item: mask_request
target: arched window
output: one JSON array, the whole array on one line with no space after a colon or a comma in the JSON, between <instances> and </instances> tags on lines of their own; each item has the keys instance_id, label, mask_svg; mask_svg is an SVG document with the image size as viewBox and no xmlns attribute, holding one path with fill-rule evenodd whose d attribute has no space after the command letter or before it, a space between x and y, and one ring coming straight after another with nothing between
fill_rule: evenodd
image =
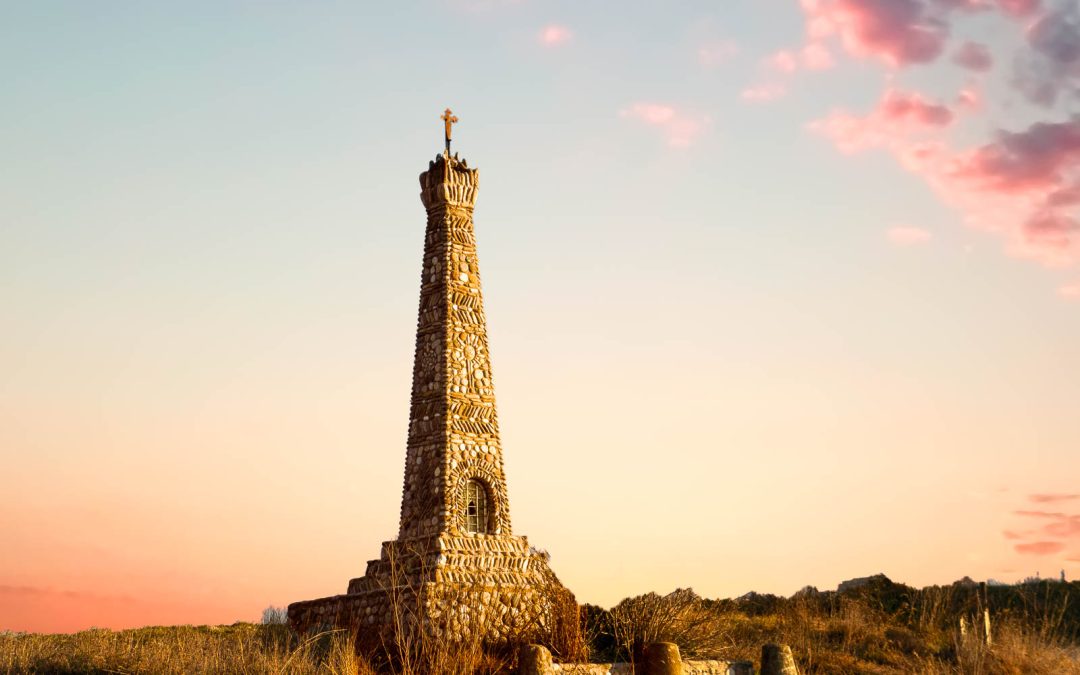
<instances>
[{"instance_id":1,"label":"arched window","mask_svg":"<svg viewBox=\"0 0 1080 675\"><path fill-rule=\"evenodd\" d=\"M488 510L488 498L487 491L482 483L474 479L470 479L466 484L466 530L470 532L486 534L488 530L489 517Z\"/></svg>"}]
</instances>

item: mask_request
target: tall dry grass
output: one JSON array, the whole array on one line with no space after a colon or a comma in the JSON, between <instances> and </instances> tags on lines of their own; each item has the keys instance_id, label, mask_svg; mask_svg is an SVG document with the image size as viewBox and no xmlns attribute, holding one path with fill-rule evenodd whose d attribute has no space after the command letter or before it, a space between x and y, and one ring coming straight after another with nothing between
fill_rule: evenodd
<instances>
[{"instance_id":1,"label":"tall dry grass","mask_svg":"<svg viewBox=\"0 0 1080 675\"><path fill-rule=\"evenodd\" d=\"M224 674L242 673L261 674L295 673L299 675L371 675L375 671L354 651L352 637L341 632L325 633L301 641L284 625L236 624L231 626L198 626L155 627L118 631L95 629L67 635L0 633L0 673L135 673L177 675L193 673Z\"/></svg>"},{"instance_id":2,"label":"tall dry grass","mask_svg":"<svg viewBox=\"0 0 1080 675\"><path fill-rule=\"evenodd\" d=\"M1061 675L1080 674L1080 649L1068 586L997 588L994 602L975 596L971 589L942 587L917 590L886 582L866 593L811 593L788 599L764 595L737 601L703 601L685 590L665 596L650 594L625 600L609 612L590 606L587 630L595 645L605 645L607 659L631 660L634 643L659 639L676 642L686 653L757 662L763 643L790 644L803 673L846 674L854 673L885 674L918 673L968 675ZM988 645L980 622L986 607L991 607L992 639ZM959 617L965 616L967 635L961 635Z\"/></svg>"},{"instance_id":3,"label":"tall dry grass","mask_svg":"<svg viewBox=\"0 0 1080 675\"><path fill-rule=\"evenodd\" d=\"M926 673L930 675L1080 675L1080 645L1068 588L1061 586L1052 597L1043 587L999 589L1000 600L991 602L992 641L973 628L982 606L961 588L910 589L887 587L879 594L822 594L748 601L708 601L684 590L664 597L652 594L626 600L612 611L586 606L584 628L574 634L588 642L597 661L628 660L636 643L674 639L689 654L757 662L762 643L789 643L804 674L873 674ZM492 648L479 630L457 634L456 640L442 640L428 632L406 630L408 612L424 599L418 587L412 595L406 585L395 603L403 621L397 635L369 660L356 655L356 636L341 631L320 633L301 640L285 626L240 624L222 627L166 627L121 631L93 630L71 635L0 634L0 673L277 673L451 675L506 672L515 666L516 644ZM462 595L457 606L479 611L475 596ZM565 607L568 621L579 615L576 608ZM967 634L961 634L960 617L965 617Z\"/></svg>"}]
</instances>

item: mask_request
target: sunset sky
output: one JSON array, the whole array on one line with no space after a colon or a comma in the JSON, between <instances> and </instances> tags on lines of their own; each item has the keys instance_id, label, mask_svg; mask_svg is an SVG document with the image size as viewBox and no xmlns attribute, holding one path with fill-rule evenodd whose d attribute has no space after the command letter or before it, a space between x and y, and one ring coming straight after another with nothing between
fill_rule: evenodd
<instances>
[{"instance_id":1,"label":"sunset sky","mask_svg":"<svg viewBox=\"0 0 1080 675\"><path fill-rule=\"evenodd\" d=\"M514 530L550 553L552 567L580 601L610 606L625 596L689 586L708 598L794 591L880 572L910 585L1080 574L1080 7L1076 0L733 0L613 3L576 0L434 0L430 2L4 2L2 3L0 10L0 630L71 631L85 628L257 620L263 607L342 592L397 531L424 226L417 176L442 147L442 109L458 114L454 148L481 170L476 225Z\"/></svg>"}]
</instances>

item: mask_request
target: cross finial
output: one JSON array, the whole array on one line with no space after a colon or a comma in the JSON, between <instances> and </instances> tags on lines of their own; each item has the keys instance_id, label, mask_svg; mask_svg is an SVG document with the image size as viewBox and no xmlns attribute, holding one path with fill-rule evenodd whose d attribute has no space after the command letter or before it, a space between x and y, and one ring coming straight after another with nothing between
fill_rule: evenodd
<instances>
[{"instance_id":1,"label":"cross finial","mask_svg":"<svg viewBox=\"0 0 1080 675\"><path fill-rule=\"evenodd\" d=\"M458 121L458 117L454 116L450 108L447 108L444 112L440 119L444 121L445 132L446 154L448 158L450 155L450 147L452 131L452 125Z\"/></svg>"}]
</instances>

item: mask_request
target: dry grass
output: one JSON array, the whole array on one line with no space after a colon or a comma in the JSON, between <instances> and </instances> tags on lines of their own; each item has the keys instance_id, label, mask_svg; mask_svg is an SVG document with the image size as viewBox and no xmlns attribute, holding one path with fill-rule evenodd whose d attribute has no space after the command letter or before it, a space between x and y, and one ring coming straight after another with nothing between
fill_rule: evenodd
<instances>
[{"instance_id":1,"label":"dry grass","mask_svg":"<svg viewBox=\"0 0 1080 675\"><path fill-rule=\"evenodd\" d=\"M584 608L587 619L574 649L580 654L583 634L597 661L626 660L636 643L667 639L682 642L685 653L757 662L764 642L790 644L803 673L870 674L926 673L930 675L1080 675L1080 644L1077 640L1077 609L1069 603L1070 587L1041 587L1001 589L988 601L994 621L990 646L974 625L978 615L970 592L951 587L916 590L889 584L872 593L810 595L790 600L765 596L747 601L707 601L685 590L666 596L649 595L628 599L611 612L592 607ZM478 632L453 641L435 639L422 632L401 631L402 640L369 662L355 655L355 636L340 632L323 633L302 641L282 625L237 624L223 627L164 627L121 631L93 630L72 635L0 634L0 673L307 673L372 675L376 670L411 675L464 675L507 672L515 666L513 645L490 650ZM959 616L964 616L968 629L965 637L960 631ZM566 607L566 620L572 621L576 612Z\"/></svg>"},{"instance_id":2,"label":"dry grass","mask_svg":"<svg viewBox=\"0 0 1080 675\"><path fill-rule=\"evenodd\" d=\"M235 624L231 626L198 626L154 627L120 631L94 629L69 635L53 635L6 633L0 634L0 673L141 673L165 675L195 673L222 674L245 673L259 674L282 673L337 675L369 675L375 671L353 651L351 637L342 633L323 634L304 641L299 640L283 625Z\"/></svg>"},{"instance_id":3,"label":"dry grass","mask_svg":"<svg viewBox=\"0 0 1080 675\"><path fill-rule=\"evenodd\" d=\"M673 642L679 645L683 654L687 656L709 658L720 656L731 648L729 629L724 616L710 609L701 598L690 589L679 589L664 596L652 593L623 600L610 612L613 637L622 657L635 660L645 645L654 642Z\"/></svg>"},{"instance_id":4,"label":"dry grass","mask_svg":"<svg viewBox=\"0 0 1080 675\"><path fill-rule=\"evenodd\" d=\"M988 600L986 591L960 586L913 589L883 579L874 586L854 593L811 593L791 599L763 596L735 601L702 601L686 590L663 596L651 594L625 600L609 612L589 607L587 632L606 660L626 660L633 657L632 643L659 639L677 642L686 653L757 662L763 643L790 644L803 673L858 674L926 673L940 675L1080 674L1080 618L1069 600L1076 588L1069 584L1022 585L993 589ZM982 607L990 606L993 619L992 644L986 645L981 626ZM968 628L966 637L961 635L959 618L964 615Z\"/></svg>"}]
</instances>

